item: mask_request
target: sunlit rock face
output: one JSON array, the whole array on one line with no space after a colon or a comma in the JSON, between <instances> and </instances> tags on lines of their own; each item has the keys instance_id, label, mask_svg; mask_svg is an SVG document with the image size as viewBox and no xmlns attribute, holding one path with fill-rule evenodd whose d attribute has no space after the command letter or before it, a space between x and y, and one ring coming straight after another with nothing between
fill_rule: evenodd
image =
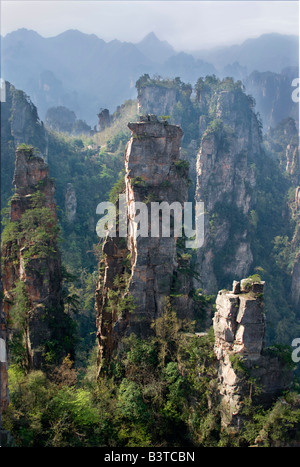
<instances>
[{"instance_id":1,"label":"sunlit rock face","mask_svg":"<svg viewBox=\"0 0 300 467\"><path fill-rule=\"evenodd\" d=\"M214 351L218 361L218 380L221 404L221 414L223 426L229 426L238 431L243 424L244 416L242 412L246 397L255 398L255 385L260 386L261 390L258 400L267 406L272 402L273 398L279 395L283 390L288 388L291 380L291 372L285 366L284 362L277 357L270 355L265 348L264 343L266 324L264 312L264 291L265 283L248 278L241 281L234 281L232 291L223 290L218 293L216 301L216 312L213 319L213 324L215 339Z\"/></svg>"},{"instance_id":2,"label":"sunlit rock face","mask_svg":"<svg viewBox=\"0 0 300 467\"><path fill-rule=\"evenodd\" d=\"M171 216L182 225L181 220L183 204L187 200L188 184L188 166L180 158L180 144L183 133L180 127L161 122L153 115L140 118L139 122L127 124L132 133L125 152L125 173L126 217L128 224L128 238L124 239L107 237L103 247L104 257L104 271L100 276L96 294L96 304L99 342L101 359L108 359L117 348L121 334L134 332L145 337L150 333L152 320L162 314L166 299L170 295L176 263L176 247L177 237L171 220L169 236L163 236L161 229L161 214L155 215L153 207L165 202L168 207L174 202L179 202L180 210ZM123 291L124 297L132 297L133 309L118 311L117 306L112 306L112 290L118 290L121 295L123 290L114 286L113 277L125 275L124 256L130 259L126 286ZM139 222L141 208L144 214L143 222ZM144 203L138 210L138 202ZM159 231L154 231L157 225ZM170 212L165 215L170 216Z\"/></svg>"}]
</instances>

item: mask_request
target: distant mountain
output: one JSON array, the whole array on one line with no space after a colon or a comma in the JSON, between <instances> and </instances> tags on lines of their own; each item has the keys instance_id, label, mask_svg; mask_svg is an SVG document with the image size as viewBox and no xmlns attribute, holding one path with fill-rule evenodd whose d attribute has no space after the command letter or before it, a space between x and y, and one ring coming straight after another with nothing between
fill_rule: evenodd
<instances>
[{"instance_id":1,"label":"distant mountain","mask_svg":"<svg viewBox=\"0 0 300 467\"><path fill-rule=\"evenodd\" d=\"M217 76L218 73L216 69L212 64L200 59L196 59L191 55L184 52L180 52L175 55L171 56L161 67L161 74L168 77L173 78L179 76L182 80L186 82L195 83L198 79L201 76L205 77L207 75L216 74Z\"/></svg>"},{"instance_id":2,"label":"distant mountain","mask_svg":"<svg viewBox=\"0 0 300 467\"><path fill-rule=\"evenodd\" d=\"M112 112L127 99L136 98L135 82L143 74L157 74L167 78L179 77L184 81L194 84L200 76L215 74L220 77L232 76L236 79L243 79L255 70L263 72L268 71L277 73L284 67L298 65L298 37L273 34L264 35L256 39L248 39L243 44L190 54L183 52L176 52L168 42L159 40L153 32L149 34L137 44L115 40L106 42L93 34L85 34L76 30L68 30L54 37L44 38L34 31L20 28L2 38L2 77L28 94L38 109L40 117L44 121L48 108L63 106L76 113L79 119L93 126L97 123L97 114L101 108L107 108Z\"/></svg>"},{"instance_id":3,"label":"distant mountain","mask_svg":"<svg viewBox=\"0 0 300 467\"><path fill-rule=\"evenodd\" d=\"M143 40L136 44L115 40L106 42L93 34L88 35L76 30L68 30L54 37L46 38L40 36L37 32L25 29L20 29L7 35L2 39L3 77L28 94L38 109L42 119L44 120L48 109L52 107L64 106L75 112L78 117L93 126L96 122L96 116L100 108L107 108L112 111L125 100L136 97L135 81L144 73L163 74L172 77L182 75L186 81L194 81L201 75L216 71L214 67L187 54L176 53L170 44L165 41L160 41L153 32L148 34Z\"/></svg>"},{"instance_id":4,"label":"distant mountain","mask_svg":"<svg viewBox=\"0 0 300 467\"><path fill-rule=\"evenodd\" d=\"M142 53L149 59L154 62L159 63L163 63L172 56L176 54L176 53L172 46L166 41L160 41L155 34L151 31L143 40L136 44L137 49Z\"/></svg>"},{"instance_id":5,"label":"distant mountain","mask_svg":"<svg viewBox=\"0 0 300 467\"><path fill-rule=\"evenodd\" d=\"M221 73L224 67L237 61L241 67L247 67L248 74L255 70L263 72L265 71L280 72L283 68L291 66L298 66L299 60L299 37L292 35L283 35L275 33L264 34L257 38L248 39L239 45L220 47L208 50L204 50L193 53L195 57L210 61Z\"/></svg>"},{"instance_id":6,"label":"distant mountain","mask_svg":"<svg viewBox=\"0 0 300 467\"><path fill-rule=\"evenodd\" d=\"M123 101L136 95L134 85L139 76L145 72L151 71L151 61L132 44L115 40L107 43L94 35L88 35L72 29L52 38L44 38L33 31L22 29L6 35L2 40L2 76L27 93L38 108L41 118L44 119L48 108L63 105L74 111L78 117L94 125L97 119L96 115L101 107L106 107L114 110Z\"/></svg>"}]
</instances>

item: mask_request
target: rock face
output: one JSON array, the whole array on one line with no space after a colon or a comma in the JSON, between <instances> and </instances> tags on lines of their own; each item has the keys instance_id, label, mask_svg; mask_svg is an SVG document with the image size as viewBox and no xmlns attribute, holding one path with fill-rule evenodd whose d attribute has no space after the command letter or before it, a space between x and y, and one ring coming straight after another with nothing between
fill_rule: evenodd
<instances>
[{"instance_id":1,"label":"rock face","mask_svg":"<svg viewBox=\"0 0 300 467\"><path fill-rule=\"evenodd\" d=\"M105 255L104 274L100 278L96 296L96 307L98 318L98 335L100 346L100 361L117 348L120 336L133 331L143 337L150 333L150 323L163 312L166 297L170 296L176 267L176 239L172 226L169 235L164 237L160 231L154 233L154 227L159 224L160 215L154 216L153 206L165 201L170 205L174 202L179 202L181 206L181 216L183 203L187 200L188 182L187 184L188 168L180 159L180 145L182 134L181 127L159 122L155 116L149 116L136 123L128 123L132 136L127 145L125 156L126 173L125 177L128 229L127 247L124 238L107 238L104 244L103 251ZM131 311L126 305L122 310L113 307L111 297L116 284L114 280L121 275L126 285L123 290L123 303L132 305ZM139 209L146 212L143 225L139 221ZM125 256L130 263L126 268ZM139 202L143 203L143 206L135 204ZM125 280L124 273L128 273Z\"/></svg>"},{"instance_id":2,"label":"rock face","mask_svg":"<svg viewBox=\"0 0 300 467\"><path fill-rule=\"evenodd\" d=\"M289 174L294 182L299 183L300 181L300 173L299 150L299 135L295 120L291 118L287 118L280 122L280 123L274 130L269 132L274 134L276 139L276 130L281 136L281 141L275 139L275 143L272 149L276 151L276 144L280 149L280 142L283 147L283 154L281 155L280 162L281 167Z\"/></svg>"},{"instance_id":3,"label":"rock face","mask_svg":"<svg viewBox=\"0 0 300 467\"><path fill-rule=\"evenodd\" d=\"M77 210L77 201L76 192L72 184L73 183L68 183L67 186L65 194L65 210L67 218L69 222L73 222L75 218Z\"/></svg>"},{"instance_id":4,"label":"rock face","mask_svg":"<svg viewBox=\"0 0 300 467\"><path fill-rule=\"evenodd\" d=\"M294 264L292 274L292 289L291 287L292 293L292 301L295 307L295 309L299 311L300 307L300 254L298 254L294 262Z\"/></svg>"},{"instance_id":5,"label":"rock face","mask_svg":"<svg viewBox=\"0 0 300 467\"><path fill-rule=\"evenodd\" d=\"M1 295L0 304L0 413L7 407L9 402L8 381L8 334L6 317L5 317L2 305L2 281L0 281L0 291Z\"/></svg>"},{"instance_id":6,"label":"rock face","mask_svg":"<svg viewBox=\"0 0 300 467\"><path fill-rule=\"evenodd\" d=\"M262 155L260 144L261 140L259 124L252 108L252 102L239 88L231 91L217 91L210 98L210 104L214 110L215 118L206 128L202 135L201 144L197 157L197 181L195 197L196 201L203 201L205 205L206 217L205 239L204 246L198 252L198 260L200 269L201 285L206 293L214 293L237 277L248 275L253 259L247 226L247 217L255 204L255 188L256 184L255 163ZM201 101L206 99L200 92Z\"/></svg>"},{"instance_id":7,"label":"rock face","mask_svg":"<svg viewBox=\"0 0 300 467\"><path fill-rule=\"evenodd\" d=\"M137 109L139 114L147 114L145 113L154 114L160 116L170 115L172 112L177 100L176 97L176 89L169 87L158 86L152 85L154 86L146 86L141 88L139 92L138 99L138 105Z\"/></svg>"},{"instance_id":8,"label":"rock face","mask_svg":"<svg viewBox=\"0 0 300 467\"><path fill-rule=\"evenodd\" d=\"M81 120L76 118L76 114L74 112L63 106L59 106L57 107L52 107L48 109L46 114L45 121L45 125L53 130L60 132L65 132L70 133L75 135L76 134L80 135L84 133L90 133L91 127Z\"/></svg>"},{"instance_id":9,"label":"rock face","mask_svg":"<svg viewBox=\"0 0 300 467\"><path fill-rule=\"evenodd\" d=\"M180 168L180 143L183 133L179 126L164 124L154 120L149 122L129 123L129 127L133 135L127 147L125 158L126 176L126 195L128 207L129 233L128 242L132 265L132 276L129 287L129 291L135 298L137 306L136 313L139 317L144 316L148 322L162 313L166 297L170 294L176 257L176 238L174 238L174 232L170 231L170 237L154 236L153 227L153 207L151 203L151 215L148 219L148 225L149 237L137 236L137 224L135 220L135 202L147 202L150 209L150 201L161 203L165 201L170 205L174 202L178 202L182 205L187 199L187 180L188 170L185 165ZM141 183L135 181L141 177Z\"/></svg>"},{"instance_id":10,"label":"rock face","mask_svg":"<svg viewBox=\"0 0 300 467\"><path fill-rule=\"evenodd\" d=\"M8 198L11 194L12 184L11 182L13 178L15 163L15 151L19 143L23 143L31 145L38 149L43 157L46 159L48 151L47 136L44 126L38 116L37 109L26 94L20 90L15 89L9 82L5 82L5 101L1 103L1 191L2 195L1 200L2 207L7 207Z\"/></svg>"},{"instance_id":11,"label":"rock face","mask_svg":"<svg viewBox=\"0 0 300 467\"><path fill-rule=\"evenodd\" d=\"M261 72L255 71L252 73L244 81L247 93L253 95L255 98L258 110L263 120L265 129L266 131L270 126L275 127L283 118L292 117L299 123L299 116L298 103L292 99L292 92L296 89L292 85L293 80L298 77L299 72L297 67L291 67L284 69L281 73L267 72Z\"/></svg>"},{"instance_id":12,"label":"rock face","mask_svg":"<svg viewBox=\"0 0 300 467\"><path fill-rule=\"evenodd\" d=\"M299 147L298 147L294 145L288 145L286 149L286 162L287 160L286 168L286 172L287 172L293 176L297 176L300 170L299 163Z\"/></svg>"},{"instance_id":13,"label":"rock face","mask_svg":"<svg viewBox=\"0 0 300 467\"><path fill-rule=\"evenodd\" d=\"M291 243L291 249L295 256L293 263L292 272L291 295L292 303L298 316L300 312L300 187L298 186L295 191L295 201L292 206L295 206L292 210L292 217L295 221L295 228L293 237Z\"/></svg>"},{"instance_id":14,"label":"rock face","mask_svg":"<svg viewBox=\"0 0 300 467\"><path fill-rule=\"evenodd\" d=\"M99 131L101 131L110 126L111 122L111 117L108 109L102 109L98 115L97 115L98 117Z\"/></svg>"},{"instance_id":15,"label":"rock face","mask_svg":"<svg viewBox=\"0 0 300 467\"><path fill-rule=\"evenodd\" d=\"M291 372L284 368L284 363L277 357L269 355L264 348L265 326L264 308L263 304L264 282L248 279L233 283L233 290L229 292L225 290L219 292L216 301L216 312L213 319L213 325L215 337L215 352L218 362L218 377L221 402L222 424L238 431L243 421L242 408L246 397L254 398L255 383L261 386L260 402L267 405L284 390L288 388L291 378Z\"/></svg>"},{"instance_id":16,"label":"rock face","mask_svg":"<svg viewBox=\"0 0 300 467\"><path fill-rule=\"evenodd\" d=\"M22 355L24 367L28 370L32 368L41 368L47 359L51 360L50 355L53 351L58 359L62 351L60 344L69 337L68 321L64 311L62 296L62 284L61 261L57 246L57 222L55 208L53 181L49 178L48 167L42 158L34 154L33 149L28 147L17 150L14 180L15 192L11 203L10 229L12 233L7 232L3 242L2 255L4 263L3 272L4 312L6 319L10 319L13 324L11 338L18 337L22 343L23 348ZM52 343L57 343L57 349L51 348Z\"/></svg>"}]
</instances>

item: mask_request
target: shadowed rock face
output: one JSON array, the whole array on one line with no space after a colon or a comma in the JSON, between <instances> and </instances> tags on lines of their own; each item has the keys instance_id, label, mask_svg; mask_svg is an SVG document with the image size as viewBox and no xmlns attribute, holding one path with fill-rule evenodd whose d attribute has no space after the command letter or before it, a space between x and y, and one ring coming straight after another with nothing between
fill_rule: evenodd
<instances>
[{"instance_id":1,"label":"shadowed rock face","mask_svg":"<svg viewBox=\"0 0 300 467\"><path fill-rule=\"evenodd\" d=\"M298 77L298 67L288 67L280 73L254 71L245 79L244 83L248 94L254 95L257 105L257 109L263 119L265 131L270 127L275 127L283 118L290 117L294 118L297 122L299 119L299 112L297 103L292 98L292 93L293 89L292 84L293 80Z\"/></svg>"},{"instance_id":2,"label":"shadowed rock face","mask_svg":"<svg viewBox=\"0 0 300 467\"><path fill-rule=\"evenodd\" d=\"M98 115L99 129L99 131L101 131L108 127L111 123L111 118L108 109L102 109Z\"/></svg>"},{"instance_id":3,"label":"shadowed rock face","mask_svg":"<svg viewBox=\"0 0 300 467\"><path fill-rule=\"evenodd\" d=\"M11 221L21 220L20 219L22 215L30 206L31 195L36 192L38 188L42 191L44 198L44 206L52 211L54 217L56 220L56 207L54 199L55 190L53 181L49 177L49 170L48 166L43 159L32 152L29 153L21 150L16 152L16 160L13 184L15 187L15 193L11 203Z\"/></svg>"},{"instance_id":4,"label":"shadowed rock face","mask_svg":"<svg viewBox=\"0 0 300 467\"><path fill-rule=\"evenodd\" d=\"M298 254L294 262L292 274L292 289L291 287L292 293L292 300L295 307L299 312L300 306L300 254Z\"/></svg>"},{"instance_id":5,"label":"shadowed rock face","mask_svg":"<svg viewBox=\"0 0 300 467\"><path fill-rule=\"evenodd\" d=\"M252 105L247 96L241 90L217 92L212 98L214 105L216 119L214 121L215 127L209 127L204 131L197 157L197 180L195 200L205 202L205 239L203 247L198 252L199 273L202 281L201 286L206 293L214 293L223 286L228 284L236 277L242 277L248 275L253 261L253 256L248 233L245 220L255 205L255 189L256 183L255 164L263 155L260 147L261 139L258 121L252 109ZM222 262L217 260L222 257Z\"/></svg>"},{"instance_id":6,"label":"shadowed rock face","mask_svg":"<svg viewBox=\"0 0 300 467\"><path fill-rule=\"evenodd\" d=\"M5 317L2 305L2 282L0 279L0 291L1 295L0 302L0 386L0 396L1 394L0 403L0 412L7 407L9 402L8 381L8 334L6 317ZM1 431L1 425L0 428Z\"/></svg>"},{"instance_id":7,"label":"shadowed rock face","mask_svg":"<svg viewBox=\"0 0 300 467\"><path fill-rule=\"evenodd\" d=\"M2 254L4 262L3 277L4 305L4 314L7 320L16 305L15 290L17 283L23 284L22 293L22 299L26 301L26 309L21 309L26 316L24 327L22 331L24 335L24 364L26 368L40 368L44 363L47 350L47 342L53 341L58 342L63 338L65 324L65 318L61 287L62 279L60 254L57 249L56 210L54 196L55 189L53 181L49 178L48 167L42 158L34 154L33 149L17 150L14 180L15 192L11 204L11 222L15 224L18 234L4 244ZM25 214L31 213L34 207L32 203L33 197L37 193L41 194L40 209L40 216L45 216L45 225L40 224L42 218L28 221L27 230L32 228L32 222L36 222L35 229L37 233L41 225L48 233L47 238L34 238L34 232L23 231L22 222Z\"/></svg>"},{"instance_id":8,"label":"shadowed rock face","mask_svg":"<svg viewBox=\"0 0 300 467\"><path fill-rule=\"evenodd\" d=\"M169 125L158 121L155 116L142 117L140 122L127 124L133 134L127 145L125 156L126 213L128 228L127 247L124 247L124 239L108 237L103 247L105 271L100 279L96 295L96 307L98 318L98 335L102 357L106 358L107 353L111 356L113 349L117 349L120 336L133 331L142 336L150 334L150 322L163 312L166 297L170 295L174 272L176 268L176 239L171 226L170 237L162 237L161 232L154 238L153 233L152 203L165 201L170 205L176 201L182 205L187 199L188 181L188 169L186 165L181 165L180 154L180 141L183 133L179 126ZM123 295L133 297L134 308L130 313L124 310L121 314L114 310L107 312L107 305L114 286L111 278L122 273L122 262L128 253L130 258L130 274ZM146 221L149 225L144 225L147 236L138 235L141 228L135 216L137 202L143 202L146 210Z\"/></svg>"},{"instance_id":9,"label":"shadowed rock face","mask_svg":"<svg viewBox=\"0 0 300 467\"><path fill-rule=\"evenodd\" d=\"M243 422L242 408L245 397L252 397L253 388L246 375L255 378L262 388L262 392L260 396L260 402L268 405L282 390L287 389L291 379L291 372L284 368L284 364L276 357L268 355L264 348L265 326L265 321L263 300L264 282L255 282L250 279L245 279L240 282L234 282L233 290L229 292L225 290L219 292L216 301L216 312L213 319L213 323L215 338L215 352L218 362L218 377L221 400L222 422L224 426L231 425L234 429L238 430Z\"/></svg>"}]
</instances>

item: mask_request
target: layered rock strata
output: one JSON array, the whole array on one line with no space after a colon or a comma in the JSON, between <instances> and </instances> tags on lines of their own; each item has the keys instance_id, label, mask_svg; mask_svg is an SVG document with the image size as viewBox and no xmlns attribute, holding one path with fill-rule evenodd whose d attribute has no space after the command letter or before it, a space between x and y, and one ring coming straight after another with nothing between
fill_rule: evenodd
<instances>
[{"instance_id":1,"label":"layered rock strata","mask_svg":"<svg viewBox=\"0 0 300 467\"><path fill-rule=\"evenodd\" d=\"M134 332L141 336L147 336L151 331L150 323L163 312L166 299L171 293L176 267L176 248L177 238L173 222L182 222L183 204L187 199L188 183L188 168L185 162L180 160L180 143L183 132L179 126L171 125L161 122L154 116L140 117L140 122L127 124L133 134L127 145L125 156L126 217L128 222L127 246L124 238L115 238L107 237L103 247L104 259L104 271L100 278L96 294L96 306L101 359L109 359L107 356L117 349L120 338L125 333ZM111 297L116 289L121 296L124 283L123 297L130 305L130 310L112 305ZM162 217L166 215L170 220L170 234L166 237L162 231ZM167 211L174 201L179 203L180 211ZM165 201L166 214L156 209ZM122 276L122 284L117 287L115 278ZM126 265L125 257L131 264ZM128 274L125 281L123 273Z\"/></svg>"},{"instance_id":2,"label":"layered rock strata","mask_svg":"<svg viewBox=\"0 0 300 467\"><path fill-rule=\"evenodd\" d=\"M278 396L283 390L288 389L291 379L291 372L286 368L284 363L278 356L274 356L267 352L264 346L265 329L266 325L263 305L264 283L260 281L256 282L250 278L240 281L234 281L232 291L223 290L218 293L216 304L216 312L213 319L213 325L215 337L214 351L218 361L218 378L221 403L222 424L237 430L241 428L244 418L242 411L246 398L252 399L256 397L259 402L269 406L274 397ZM256 395L256 388L261 388L260 396Z\"/></svg>"}]
</instances>

